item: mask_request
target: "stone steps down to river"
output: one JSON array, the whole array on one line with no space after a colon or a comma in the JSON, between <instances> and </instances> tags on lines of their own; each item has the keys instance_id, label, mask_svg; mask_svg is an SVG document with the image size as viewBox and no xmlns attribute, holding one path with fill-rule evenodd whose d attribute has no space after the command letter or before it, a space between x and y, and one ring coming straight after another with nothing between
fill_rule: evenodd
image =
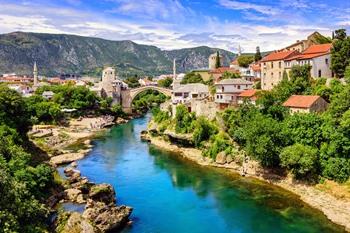
<instances>
[{"instance_id":1,"label":"stone steps down to river","mask_svg":"<svg viewBox=\"0 0 350 233\"><path fill-rule=\"evenodd\" d=\"M83 213L78 213L76 212L70 213L65 212L66 218L65 222L59 222L56 224L61 226L62 232L110 232L121 228L129 222L129 217L132 211L132 208L127 206L117 206L115 196L114 188L109 184L96 184L89 182L87 178L81 176L80 172L72 167L67 167L64 172L68 178L69 187L60 195L63 199L60 202L68 202L82 204L86 204Z\"/></svg>"}]
</instances>

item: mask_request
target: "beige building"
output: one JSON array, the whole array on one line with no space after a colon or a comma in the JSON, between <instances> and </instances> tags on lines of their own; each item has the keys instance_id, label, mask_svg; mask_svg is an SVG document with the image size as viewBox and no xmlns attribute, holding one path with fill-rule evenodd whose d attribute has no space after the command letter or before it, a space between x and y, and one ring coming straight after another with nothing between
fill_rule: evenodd
<instances>
[{"instance_id":1,"label":"beige building","mask_svg":"<svg viewBox=\"0 0 350 233\"><path fill-rule=\"evenodd\" d=\"M308 36L306 40L299 40L297 41L293 44L281 50L284 51L297 51L301 53L302 52L307 49L311 46L317 44L318 44L317 39L318 37L322 37L322 35L318 32L317 31Z\"/></svg>"},{"instance_id":2,"label":"beige building","mask_svg":"<svg viewBox=\"0 0 350 233\"><path fill-rule=\"evenodd\" d=\"M209 69L211 70L216 68L216 63L217 53L213 53L215 54L211 54L209 57ZM223 63L223 56L219 54L220 60L220 67Z\"/></svg>"},{"instance_id":3,"label":"beige building","mask_svg":"<svg viewBox=\"0 0 350 233\"><path fill-rule=\"evenodd\" d=\"M322 97L318 96L297 95L292 95L287 101L283 103L283 107L284 106L290 109L290 113L292 114L297 113L319 113L325 111L327 108L328 104Z\"/></svg>"},{"instance_id":4,"label":"beige building","mask_svg":"<svg viewBox=\"0 0 350 233\"><path fill-rule=\"evenodd\" d=\"M266 56L261 60L261 88L264 90L270 90L275 86L281 81L283 77L283 73L285 70L285 60L299 54L299 52L294 50L292 51L279 51L273 52Z\"/></svg>"}]
</instances>

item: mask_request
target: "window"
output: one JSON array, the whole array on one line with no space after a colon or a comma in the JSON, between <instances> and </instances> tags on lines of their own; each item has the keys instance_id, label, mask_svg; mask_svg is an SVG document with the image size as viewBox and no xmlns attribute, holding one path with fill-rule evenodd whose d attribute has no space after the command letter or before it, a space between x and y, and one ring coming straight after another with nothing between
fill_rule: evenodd
<instances>
[{"instance_id":1,"label":"window","mask_svg":"<svg viewBox=\"0 0 350 233\"><path fill-rule=\"evenodd\" d=\"M328 62L328 58L327 59L326 57L325 62L328 66L329 60Z\"/></svg>"},{"instance_id":2,"label":"window","mask_svg":"<svg viewBox=\"0 0 350 233\"><path fill-rule=\"evenodd\" d=\"M241 89L240 85L237 85L237 89Z\"/></svg>"},{"instance_id":3,"label":"window","mask_svg":"<svg viewBox=\"0 0 350 233\"><path fill-rule=\"evenodd\" d=\"M279 68L281 68L281 62L279 62Z\"/></svg>"},{"instance_id":4,"label":"window","mask_svg":"<svg viewBox=\"0 0 350 233\"><path fill-rule=\"evenodd\" d=\"M322 74L321 70L318 70L318 77L321 77L322 75Z\"/></svg>"},{"instance_id":5,"label":"window","mask_svg":"<svg viewBox=\"0 0 350 233\"><path fill-rule=\"evenodd\" d=\"M224 86L222 86L222 92L224 92Z\"/></svg>"},{"instance_id":6,"label":"window","mask_svg":"<svg viewBox=\"0 0 350 233\"><path fill-rule=\"evenodd\" d=\"M182 93L178 92L179 93L175 93L175 96L180 97L178 96L182 96Z\"/></svg>"},{"instance_id":7,"label":"window","mask_svg":"<svg viewBox=\"0 0 350 233\"><path fill-rule=\"evenodd\" d=\"M220 99L223 99L223 95L220 95Z\"/></svg>"},{"instance_id":8,"label":"window","mask_svg":"<svg viewBox=\"0 0 350 233\"><path fill-rule=\"evenodd\" d=\"M266 73L265 72L263 76L264 76L265 79L266 77Z\"/></svg>"},{"instance_id":9,"label":"window","mask_svg":"<svg viewBox=\"0 0 350 233\"><path fill-rule=\"evenodd\" d=\"M271 62L271 68L273 68L273 62Z\"/></svg>"},{"instance_id":10,"label":"window","mask_svg":"<svg viewBox=\"0 0 350 233\"><path fill-rule=\"evenodd\" d=\"M271 74L271 78L273 78L273 71Z\"/></svg>"}]
</instances>

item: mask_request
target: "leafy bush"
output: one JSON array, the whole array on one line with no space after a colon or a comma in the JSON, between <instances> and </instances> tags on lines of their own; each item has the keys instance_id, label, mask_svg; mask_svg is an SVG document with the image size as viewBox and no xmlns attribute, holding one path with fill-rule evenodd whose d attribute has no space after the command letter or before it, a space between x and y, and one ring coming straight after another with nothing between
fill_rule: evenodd
<instances>
[{"instance_id":1,"label":"leafy bush","mask_svg":"<svg viewBox=\"0 0 350 233\"><path fill-rule=\"evenodd\" d=\"M298 143L291 146L285 147L282 151L280 155L281 165L289 169L293 174L297 178L304 178L309 177L317 173L317 168L318 164L317 163L318 159L317 156L318 150L310 146L306 146Z\"/></svg>"},{"instance_id":2,"label":"leafy bush","mask_svg":"<svg viewBox=\"0 0 350 233\"><path fill-rule=\"evenodd\" d=\"M205 141L209 140L211 136L215 135L218 131L217 127L211 122L204 117L199 117L194 124L193 140L195 144L196 147L199 147L203 141Z\"/></svg>"},{"instance_id":3,"label":"leafy bush","mask_svg":"<svg viewBox=\"0 0 350 233\"><path fill-rule=\"evenodd\" d=\"M193 72L189 72L191 73L187 73L183 79L182 78L181 84L198 83L204 83L204 81L200 74Z\"/></svg>"},{"instance_id":4,"label":"leafy bush","mask_svg":"<svg viewBox=\"0 0 350 233\"><path fill-rule=\"evenodd\" d=\"M175 132L178 133L188 133L192 132L193 128L193 124L192 124L196 118L195 117L194 113L190 113L185 105L179 105L176 107L175 122Z\"/></svg>"}]
</instances>

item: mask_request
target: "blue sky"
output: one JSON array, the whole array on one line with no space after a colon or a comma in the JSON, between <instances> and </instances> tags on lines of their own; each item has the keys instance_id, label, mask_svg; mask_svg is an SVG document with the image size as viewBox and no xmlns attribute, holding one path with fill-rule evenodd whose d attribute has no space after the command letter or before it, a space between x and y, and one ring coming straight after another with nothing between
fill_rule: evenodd
<instances>
[{"instance_id":1,"label":"blue sky","mask_svg":"<svg viewBox=\"0 0 350 233\"><path fill-rule=\"evenodd\" d=\"M14 31L25 31L55 33L64 33L99 37L114 40L132 40L138 43L154 45L164 49L172 49L192 47L204 45L226 49L235 52L239 44L245 52L253 52L256 46L260 46L262 51L277 49L304 38L315 30L330 37L332 29L345 28L350 32L350 0L218 0L81 0L0 0L0 33L6 33Z\"/></svg>"}]
</instances>

